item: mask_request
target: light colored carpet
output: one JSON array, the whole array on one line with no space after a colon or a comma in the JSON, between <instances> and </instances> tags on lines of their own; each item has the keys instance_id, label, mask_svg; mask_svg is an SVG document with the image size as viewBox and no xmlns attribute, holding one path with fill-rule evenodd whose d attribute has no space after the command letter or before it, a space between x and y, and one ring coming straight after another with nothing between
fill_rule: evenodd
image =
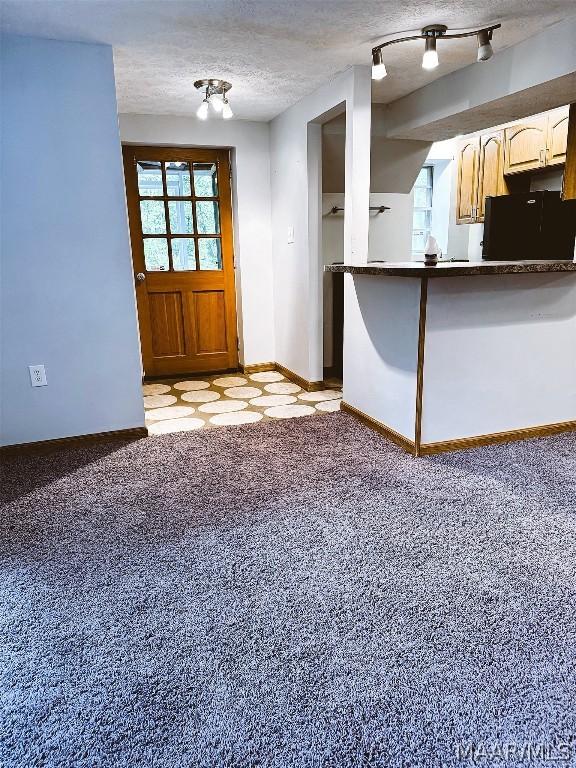
<instances>
[{"instance_id":1,"label":"light colored carpet","mask_svg":"<svg viewBox=\"0 0 576 768\"><path fill-rule=\"evenodd\" d=\"M461 756L470 746L508 744L510 758L481 765L551 765L537 745L558 751L566 741L573 766L576 756L576 439L569 435L421 459L411 458L343 413L150 438L129 444L112 443L5 461L3 488L8 499L1 519L0 693L2 697L0 763L3 767L178 768L218 766L431 768L472 764Z\"/></svg>"}]
</instances>

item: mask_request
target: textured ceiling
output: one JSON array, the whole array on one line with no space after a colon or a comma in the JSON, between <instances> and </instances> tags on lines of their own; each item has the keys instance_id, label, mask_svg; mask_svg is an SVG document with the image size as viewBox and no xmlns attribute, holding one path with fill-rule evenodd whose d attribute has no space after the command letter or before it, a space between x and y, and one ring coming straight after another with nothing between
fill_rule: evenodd
<instances>
[{"instance_id":1,"label":"textured ceiling","mask_svg":"<svg viewBox=\"0 0 576 768\"><path fill-rule=\"evenodd\" d=\"M2 28L5 32L49 38L106 43L113 46L120 113L192 114L199 103L192 84L198 78L214 75L233 82L230 98L238 118L268 120L327 81L331 76L353 64L368 64L372 46L393 33L417 29L429 23L444 23L453 28L466 28L501 20L503 28L495 33L494 44L496 51L537 33L540 29L576 13L575 0L293 0L2 0ZM374 101L389 102L475 60L474 39L439 43L440 67L430 74L420 67L421 41L393 46L384 51L389 77L374 87Z\"/></svg>"}]
</instances>

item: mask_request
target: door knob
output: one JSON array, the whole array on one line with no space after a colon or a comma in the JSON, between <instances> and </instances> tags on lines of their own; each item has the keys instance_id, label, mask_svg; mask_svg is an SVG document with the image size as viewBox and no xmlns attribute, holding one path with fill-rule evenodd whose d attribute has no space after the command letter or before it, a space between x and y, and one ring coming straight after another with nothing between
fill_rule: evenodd
<instances>
[{"instance_id":1,"label":"door knob","mask_svg":"<svg viewBox=\"0 0 576 768\"><path fill-rule=\"evenodd\" d=\"M136 274L136 279L139 283L140 282L144 281L146 277L144 273L140 272Z\"/></svg>"}]
</instances>

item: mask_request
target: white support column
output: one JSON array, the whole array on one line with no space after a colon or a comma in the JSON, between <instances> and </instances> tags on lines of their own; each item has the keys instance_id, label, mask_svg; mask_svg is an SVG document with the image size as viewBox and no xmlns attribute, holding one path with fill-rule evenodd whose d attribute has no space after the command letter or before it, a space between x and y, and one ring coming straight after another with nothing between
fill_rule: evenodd
<instances>
[{"instance_id":1,"label":"white support column","mask_svg":"<svg viewBox=\"0 0 576 768\"><path fill-rule=\"evenodd\" d=\"M368 252L370 174L371 118L371 67L359 66L353 68L351 92L347 100L346 123L345 169L344 263L349 264L367 264Z\"/></svg>"}]
</instances>

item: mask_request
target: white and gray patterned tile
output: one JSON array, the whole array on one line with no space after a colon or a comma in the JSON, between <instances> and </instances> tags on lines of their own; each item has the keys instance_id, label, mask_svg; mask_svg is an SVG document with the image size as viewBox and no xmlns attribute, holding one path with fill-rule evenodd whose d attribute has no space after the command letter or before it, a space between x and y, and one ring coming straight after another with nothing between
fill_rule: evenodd
<instances>
[{"instance_id":1,"label":"white and gray patterned tile","mask_svg":"<svg viewBox=\"0 0 576 768\"><path fill-rule=\"evenodd\" d=\"M306 392L298 395L298 399L309 402L318 402L341 398L342 394L340 391L334 390L322 390L318 391Z\"/></svg>"},{"instance_id":2,"label":"white and gray patterned tile","mask_svg":"<svg viewBox=\"0 0 576 768\"><path fill-rule=\"evenodd\" d=\"M175 390L182 391L194 391L206 389L210 388L210 382L202 380L184 380L176 383L172 385Z\"/></svg>"},{"instance_id":3,"label":"white and gray patterned tile","mask_svg":"<svg viewBox=\"0 0 576 768\"><path fill-rule=\"evenodd\" d=\"M264 385L264 390L272 394L284 395L297 393L302 391L301 387L291 382L278 382Z\"/></svg>"},{"instance_id":4,"label":"white and gray patterned tile","mask_svg":"<svg viewBox=\"0 0 576 768\"><path fill-rule=\"evenodd\" d=\"M220 426L230 426L257 422L263 419L263 414L259 412L244 410L227 413L216 414L210 418L210 423Z\"/></svg>"},{"instance_id":5,"label":"white and gray patterned tile","mask_svg":"<svg viewBox=\"0 0 576 768\"><path fill-rule=\"evenodd\" d=\"M165 394L159 394L155 395L148 395L143 398L145 409L163 407L172 405L177 403L177 397L173 395Z\"/></svg>"},{"instance_id":6,"label":"white and gray patterned tile","mask_svg":"<svg viewBox=\"0 0 576 768\"><path fill-rule=\"evenodd\" d=\"M249 401L251 405L268 408L273 406L288 405L297 402L297 398L291 395L281 395L263 395L253 398Z\"/></svg>"},{"instance_id":7,"label":"white and gray patterned tile","mask_svg":"<svg viewBox=\"0 0 576 768\"><path fill-rule=\"evenodd\" d=\"M152 383L148 384L144 384L142 387L144 397L145 396L157 395L164 394L170 392L171 386L161 383Z\"/></svg>"},{"instance_id":8,"label":"white and gray patterned tile","mask_svg":"<svg viewBox=\"0 0 576 768\"><path fill-rule=\"evenodd\" d=\"M148 426L148 432L153 435L160 435L178 432L189 431L203 428L205 425L204 419L184 417L158 421Z\"/></svg>"},{"instance_id":9,"label":"white and gray patterned tile","mask_svg":"<svg viewBox=\"0 0 576 768\"><path fill-rule=\"evenodd\" d=\"M221 393L210 390L200 390L198 391L188 391L181 395L179 398L185 402L200 403L205 403L217 400L221 397Z\"/></svg>"},{"instance_id":10,"label":"white and gray patterned tile","mask_svg":"<svg viewBox=\"0 0 576 768\"><path fill-rule=\"evenodd\" d=\"M241 386L247 383L247 379L243 377L237 376L227 376L223 377L219 377L214 379L212 383L215 386L224 388L231 387Z\"/></svg>"},{"instance_id":11,"label":"white and gray patterned tile","mask_svg":"<svg viewBox=\"0 0 576 768\"><path fill-rule=\"evenodd\" d=\"M166 407L153 409L146 412L146 419L153 421L168 419L173 419L187 417L193 414L195 410L193 407L179 406L170 406Z\"/></svg>"},{"instance_id":12,"label":"white and gray patterned tile","mask_svg":"<svg viewBox=\"0 0 576 768\"><path fill-rule=\"evenodd\" d=\"M285 405L270 407L265 410L265 415L278 419L289 418L293 418L305 416L313 414L315 410L313 407L301 404L292 404L290 405Z\"/></svg>"},{"instance_id":13,"label":"white and gray patterned tile","mask_svg":"<svg viewBox=\"0 0 576 768\"><path fill-rule=\"evenodd\" d=\"M279 382L285 379L283 375L278 372L274 371L265 371L252 374L249 376L250 380L261 383Z\"/></svg>"},{"instance_id":14,"label":"white and gray patterned tile","mask_svg":"<svg viewBox=\"0 0 576 768\"><path fill-rule=\"evenodd\" d=\"M144 385L143 390L146 409L146 424L151 435L160 435L174 432L255 423L264 420L287 419L339 410L342 394L340 390L327 387L320 392L306 393L301 387L275 371L264 371L247 376L239 375L205 375L194 378L167 380Z\"/></svg>"}]
</instances>

